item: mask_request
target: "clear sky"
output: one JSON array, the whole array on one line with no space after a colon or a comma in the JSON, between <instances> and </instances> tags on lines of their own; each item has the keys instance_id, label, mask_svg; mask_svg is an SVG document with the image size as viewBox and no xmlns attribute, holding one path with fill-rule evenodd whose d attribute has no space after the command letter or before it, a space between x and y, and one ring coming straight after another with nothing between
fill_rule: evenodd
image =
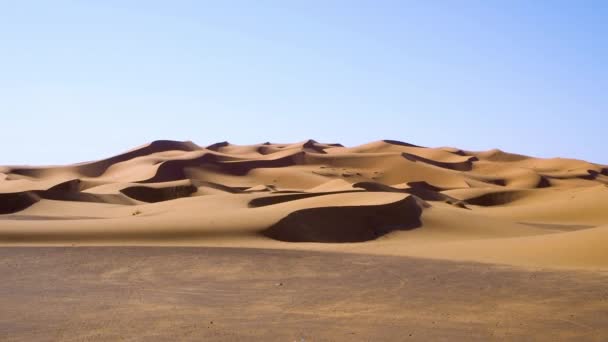
<instances>
[{"instance_id":1,"label":"clear sky","mask_svg":"<svg viewBox=\"0 0 608 342\"><path fill-rule=\"evenodd\" d=\"M608 1L256 1L18 1L0 0L0 164L54 164L77 162L106 157L156 139L191 140L201 145L226 140L239 144L265 142L293 142L308 139L354 145L380 139L394 139L427 146L452 146L472 150L499 149L544 157L572 157L608 164Z\"/></svg>"}]
</instances>

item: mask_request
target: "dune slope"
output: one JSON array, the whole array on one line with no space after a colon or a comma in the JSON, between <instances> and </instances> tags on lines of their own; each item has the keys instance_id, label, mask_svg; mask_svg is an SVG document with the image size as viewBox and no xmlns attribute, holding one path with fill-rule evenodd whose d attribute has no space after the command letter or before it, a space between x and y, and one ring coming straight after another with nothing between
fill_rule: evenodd
<instances>
[{"instance_id":1,"label":"dune slope","mask_svg":"<svg viewBox=\"0 0 608 342\"><path fill-rule=\"evenodd\" d=\"M379 141L353 147L309 141L286 144L267 143L243 146L223 142L204 147L189 142L157 141L107 159L73 165L41 167L13 166L0 167L0 243L6 245L198 245L304 249L402 255L548 267L608 268L608 253L603 245L608 241L608 167L580 160L556 158L542 159L495 150L476 152L449 147L429 148L392 140Z\"/></svg>"}]
</instances>

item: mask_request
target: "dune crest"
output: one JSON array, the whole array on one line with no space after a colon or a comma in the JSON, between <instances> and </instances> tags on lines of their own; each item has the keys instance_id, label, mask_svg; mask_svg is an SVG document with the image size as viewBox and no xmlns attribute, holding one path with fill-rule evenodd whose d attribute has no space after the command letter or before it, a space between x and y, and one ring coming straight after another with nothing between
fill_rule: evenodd
<instances>
[{"instance_id":1,"label":"dune crest","mask_svg":"<svg viewBox=\"0 0 608 342\"><path fill-rule=\"evenodd\" d=\"M0 166L0 244L91 244L210 245L310 249L419 256L554 267L608 267L608 256L595 241L608 239L608 166L572 159L542 159L496 150L476 152L450 147L429 148L394 140L384 140L353 147L310 140L294 143L265 143L245 146L221 142L202 147L192 142L160 140L103 160L71 165L47 167ZM566 247L569 240L573 246L589 246L584 257L576 257L577 249ZM511 245L526 246L537 251L506 247ZM551 258L553 246L560 254Z\"/></svg>"}]
</instances>

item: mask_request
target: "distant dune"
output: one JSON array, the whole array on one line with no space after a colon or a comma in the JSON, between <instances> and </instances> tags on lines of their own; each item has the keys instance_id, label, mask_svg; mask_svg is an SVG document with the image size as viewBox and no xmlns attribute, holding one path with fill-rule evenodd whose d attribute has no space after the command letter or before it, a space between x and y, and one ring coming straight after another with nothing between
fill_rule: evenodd
<instances>
[{"instance_id":1,"label":"distant dune","mask_svg":"<svg viewBox=\"0 0 608 342\"><path fill-rule=\"evenodd\" d=\"M0 166L0 245L126 245L251 247L397 255L529 266L600 269L608 267L608 166L572 159L541 159L495 150L477 152L448 147L428 148L391 140L379 141L355 147L309 141L291 144L266 143L241 147L224 142L202 147L190 142L156 141L108 159L66 166L40 167Z\"/></svg>"}]
</instances>

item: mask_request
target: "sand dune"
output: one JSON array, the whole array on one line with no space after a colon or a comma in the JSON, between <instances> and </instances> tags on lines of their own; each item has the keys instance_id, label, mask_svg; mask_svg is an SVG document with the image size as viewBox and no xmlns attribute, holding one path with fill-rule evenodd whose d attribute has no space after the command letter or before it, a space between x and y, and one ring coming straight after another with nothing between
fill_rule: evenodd
<instances>
[{"instance_id":1,"label":"sand dune","mask_svg":"<svg viewBox=\"0 0 608 342\"><path fill-rule=\"evenodd\" d=\"M156 141L107 159L73 165L45 167L0 166L0 243L7 245L117 245L134 244L157 245L199 245L299 249L402 255L545 267L608 268L608 255L604 246L608 239L608 166L572 159L541 159L495 150L476 152L450 147L429 148L391 140L379 141L353 147L309 141L290 144L267 143L243 146L222 142L203 147L190 142Z\"/></svg>"}]
</instances>

